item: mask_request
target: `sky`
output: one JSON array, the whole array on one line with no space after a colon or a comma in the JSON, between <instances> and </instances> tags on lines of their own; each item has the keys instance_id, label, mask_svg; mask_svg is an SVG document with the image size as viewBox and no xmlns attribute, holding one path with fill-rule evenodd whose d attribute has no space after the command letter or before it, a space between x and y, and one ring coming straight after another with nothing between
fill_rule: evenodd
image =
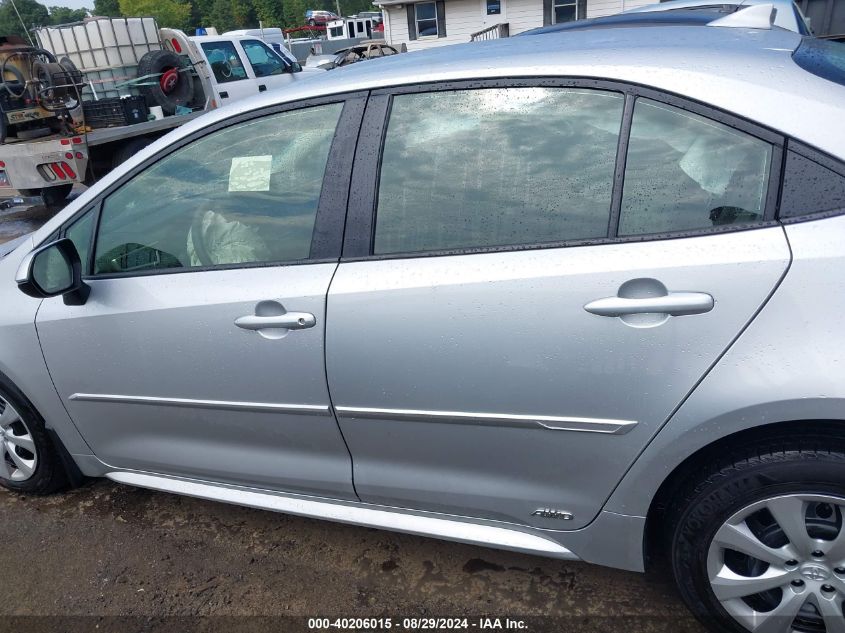
<instances>
[{"instance_id":1,"label":"sky","mask_svg":"<svg viewBox=\"0 0 845 633\"><path fill-rule=\"evenodd\" d=\"M74 9L84 8L93 9L93 0L39 0L40 3L46 6L62 6Z\"/></svg>"}]
</instances>

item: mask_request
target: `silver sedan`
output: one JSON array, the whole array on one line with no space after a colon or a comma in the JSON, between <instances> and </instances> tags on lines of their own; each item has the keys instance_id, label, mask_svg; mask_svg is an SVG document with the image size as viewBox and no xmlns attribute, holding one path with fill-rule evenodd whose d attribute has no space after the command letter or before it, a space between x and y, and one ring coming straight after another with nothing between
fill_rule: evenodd
<instances>
[{"instance_id":1,"label":"silver sedan","mask_svg":"<svg viewBox=\"0 0 845 633\"><path fill-rule=\"evenodd\" d=\"M448 47L361 65L199 117L151 145L100 181L0 261L0 482L12 491L45 494L90 477L266 509L636 570L665 559L689 608L717 631L845 631L845 280L845 55L839 46L772 26L772 6L755 5L702 25L611 26Z\"/></svg>"}]
</instances>

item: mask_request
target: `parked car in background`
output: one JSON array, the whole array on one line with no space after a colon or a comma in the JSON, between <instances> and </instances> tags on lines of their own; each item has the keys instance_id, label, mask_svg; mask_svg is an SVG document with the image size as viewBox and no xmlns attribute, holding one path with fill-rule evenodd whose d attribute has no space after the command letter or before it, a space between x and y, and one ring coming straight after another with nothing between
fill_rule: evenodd
<instances>
[{"instance_id":1,"label":"parked car in background","mask_svg":"<svg viewBox=\"0 0 845 633\"><path fill-rule=\"evenodd\" d=\"M664 11L692 11L696 10L707 11L715 10L725 13L733 13L747 7L755 5L770 5L777 11L774 20L774 25L805 35L810 35L811 31L806 19L797 5L791 0L728 0L724 1L704 0L671 0L664 2L657 3L626 10L625 14Z\"/></svg>"},{"instance_id":2,"label":"parked car in background","mask_svg":"<svg viewBox=\"0 0 845 633\"><path fill-rule=\"evenodd\" d=\"M0 484L25 495L52 492L85 475L173 493L639 571L661 560L693 614L720 633L838 633L845 629L845 278L845 68L840 45L772 26L766 7L754 6L703 25L621 25L439 48L333 72L195 119L137 154L75 200L0 261Z\"/></svg>"},{"instance_id":3,"label":"parked car in background","mask_svg":"<svg viewBox=\"0 0 845 633\"><path fill-rule=\"evenodd\" d=\"M324 55L310 55L306 60L306 67L328 70L339 67L345 66L362 61L396 55L400 53L399 49L381 42L362 42L361 44L341 49L332 54Z\"/></svg>"},{"instance_id":4,"label":"parked car in background","mask_svg":"<svg viewBox=\"0 0 845 633\"><path fill-rule=\"evenodd\" d=\"M328 22L339 19L339 16L330 11L318 10L308 10L305 14L306 24L309 26L325 26Z\"/></svg>"}]
</instances>

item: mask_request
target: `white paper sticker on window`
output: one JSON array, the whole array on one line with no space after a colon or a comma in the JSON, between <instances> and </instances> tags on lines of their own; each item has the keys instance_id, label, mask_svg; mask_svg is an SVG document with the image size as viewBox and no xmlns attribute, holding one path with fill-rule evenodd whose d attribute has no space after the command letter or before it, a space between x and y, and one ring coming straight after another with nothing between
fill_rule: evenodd
<instances>
[{"instance_id":1,"label":"white paper sticker on window","mask_svg":"<svg viewBox=\"0 0 845 633\"><path fill-rule=\"evenodd\" d=\"M260 156L233 157L231 163L228 191L233 192L264 191L269 191L272 162L272 155L263 155Z\"/></svg>"}]
</instances>

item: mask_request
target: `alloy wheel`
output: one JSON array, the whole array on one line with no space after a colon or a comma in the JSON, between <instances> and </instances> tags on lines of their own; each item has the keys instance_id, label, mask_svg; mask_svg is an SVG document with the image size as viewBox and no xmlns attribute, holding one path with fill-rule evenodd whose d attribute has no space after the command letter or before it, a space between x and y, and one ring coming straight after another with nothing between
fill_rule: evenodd
<instances>
[{"instance_id":1,"label":"alloy wheel","mask_svg":"<svg viewBox=\"0 0 845 633\"><path fill-rule=\"evenodd\" d=\"M724 609L745 628L756 633L845 633L843 606L845 599L845 526L843 522L845 498L825 495L791 494L758 501L736 512L716 532L708 549L707 572L712 592Z\"/></svg>"},{"instance_id":2,"label":"alloy wheel","mask_svg":"<svg viewBox=\"0 0 845 633\"><path fill-rule=\"evenodd\" d=\"M34 440L30 431L23 419L9 402L0 395L0 478L15 482L22 482L27 480L34 474L38 462L38 458Z\"/></svg>"}]
</instances>

